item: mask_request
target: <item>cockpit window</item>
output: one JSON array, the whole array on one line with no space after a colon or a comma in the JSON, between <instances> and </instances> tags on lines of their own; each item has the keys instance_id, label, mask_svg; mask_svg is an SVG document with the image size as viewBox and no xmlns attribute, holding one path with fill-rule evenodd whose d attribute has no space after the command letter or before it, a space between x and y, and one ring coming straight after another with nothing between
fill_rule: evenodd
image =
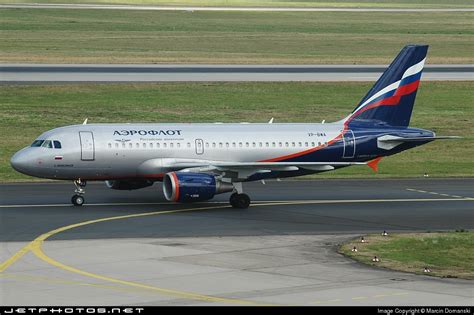
<instances>
[{"instance_id":1,"label":"cockpit window","mask_svg":"<svg viewBox=\"0 0 474 315\"><path fill-rule=\"evenodd\" d=\"M59 149L63 148L62 147L61 142L56 140L52 141L54 142L54 148Z\"/></svg>"},{"instance_id":2,"label":"cockpit window","mask_svg":"<svg viewBox=\"0 0 474 315\"><path fill-rule=\"evenodd\" d=\"M42 143L42 147L51 148L53 148L53 145L51 141L49 140L45 140L43 144Z\"/></svg>"},{"instance_id":3,"label":"cockpit window","mask_svg":"<svg viewBox=\"0 0 474 315\"><path fill-rule=\"evenodd\" d=\"M39 147L43 144L44 140L35 140L31 145L31 147Z\"/></svg>"}]
</instances>

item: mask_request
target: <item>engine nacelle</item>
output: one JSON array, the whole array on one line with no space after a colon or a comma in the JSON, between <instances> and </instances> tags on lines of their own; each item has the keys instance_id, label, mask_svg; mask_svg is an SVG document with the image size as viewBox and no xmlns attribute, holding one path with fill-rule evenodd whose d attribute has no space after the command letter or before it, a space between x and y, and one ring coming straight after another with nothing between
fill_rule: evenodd
<instances>
[{"instance_id":1,"label":"engine nacelle","mask_svg":"<svg viewBox=\"0 0 474 315\"><path fill-rule=\"evenodd\" d=\"M108 188L116 190L134 190L144 188L153 185L153 181L147 180L109 180L105 182Z\"/></svg>"},{"instance_id":2,"label":"engine nacelle","mask_svg":"<svg viewBox=\"0 0 474 315\"><path fill-rule=\"evenodd\" d=\"M212 175L200 173L176 172L166 173L163 179L163 190L165 197L168 201L183 202L202 201L212 199L217 194L233 191L233 185L230 183L226 183L218 180Z\"/></svg>"}]
</instances>

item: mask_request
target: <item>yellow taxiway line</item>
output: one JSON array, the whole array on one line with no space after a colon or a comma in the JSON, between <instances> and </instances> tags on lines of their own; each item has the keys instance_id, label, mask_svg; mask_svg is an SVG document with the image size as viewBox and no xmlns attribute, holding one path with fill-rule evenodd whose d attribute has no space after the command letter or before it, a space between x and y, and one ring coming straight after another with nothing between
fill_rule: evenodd
<instances>
[{"instance_id":1,"label":"yellow taxiway line","mask_svg":"<svg viewBox=\"0 0 474 315\"><path fill-rule=\"evenodd\" d=\"M215 302L229 304L256 305L261 305L258 302L212 296L177 290L162 288L124 280L117 279L88 272L80 270L74 267L66 265L53 259L45 254L42 248L43 243L49 238L55 235L65 231L84 226L98 223L119 220L142 217L176 213L217 209L222 209L222 206L214 206L212 207L203 207L175 210L160 211L112 217L93 220L83 222L62 227L43 234L38 237L21 249L6 261L0 265L0 273L4 272L9 267L30 251L42 260L51 265L66 271L75 273L80 275L118 284L152 291L169 296L209 302Z\"/></svg>"},{"instance_id":2,"label":"yellow taxiway line","mask_svg":"<svg viewBox=\"0 0 474 315\"><path fill-rule=\"evenodd\" d=\"M164 295L201 301L248 305L259 305L260 303L252 301L248 301L230 298L224 298L171 289L161 288L134 282L117 279L80 270L74 267L66 265L53 259L45 254L42 247L43 243L49 238L57 234L76 228L84 226L103 222L167 214L227 208L230 206L217 205L208 207L200 207L176 210L169 210L127 215L111 217L87 221L62 227L48 232L41 235L22 248L0 265L0 274L4 272L12 265L23 257L26 253L31 252L39 258L47 263L60 269L100 280L131 287L160 293ZM440 199L380 199L346 200L299 200L263 202L254 203L252 207L262 206L281 205L316 204L361 203L400 202L425 202L448 201L474 201L474 198L465 197L457 199L450 198ZM29 207L26 205L17 205L16 207ZM15 207L4 205L2 207Z\"/></svg>"}]
</instances>

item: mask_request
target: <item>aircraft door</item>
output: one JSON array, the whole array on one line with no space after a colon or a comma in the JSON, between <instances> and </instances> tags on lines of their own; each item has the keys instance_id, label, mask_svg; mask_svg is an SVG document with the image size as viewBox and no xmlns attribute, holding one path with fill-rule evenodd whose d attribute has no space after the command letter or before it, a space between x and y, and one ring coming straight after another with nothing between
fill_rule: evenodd
<instances>
[{"instance_id":1,"label":"aircraft door","mask_svg":"<svg viewBox=\"0 0 474 315\"><path fill-rule=\"evenodd\" d=\"M94 142L93 133L88 131L83 131L85 132L79 132L81 148L81 160L86 161L93 161L95 158L95 149Z\"/></svg>"},{"instance_id":2,"label":"aircraft door","mask_svg":"<svg viewBox=\"0 0 474 315\"><path fill-rule=\"evenodd\" d=\"M204 152L204 144L202 139L196 139L195 142L196 154L198 155L202 155Z\"/></svg>"},{"instance_id":3,"label":"aircraft door","mask_svg":"<svg viewBox=\"0 0 474 315\"><path fill-rule=\"evenodd\" d=\"M355 148L356 146L354 134L352 130L347 130L343 132L343 139L344 145L343 154L343 158L353 158L355 154Z\"/></svg>"}]
</instances>

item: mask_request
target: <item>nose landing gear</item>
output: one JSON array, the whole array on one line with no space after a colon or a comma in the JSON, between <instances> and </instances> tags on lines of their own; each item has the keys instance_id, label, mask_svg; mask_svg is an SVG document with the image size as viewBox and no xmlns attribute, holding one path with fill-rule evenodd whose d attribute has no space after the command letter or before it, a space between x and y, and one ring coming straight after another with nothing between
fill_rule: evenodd
<instances>
[{"instance_id":1,"label":"nose landing gear","mask_svg":"<svg viewBox=\"0 0 474 315\"><path fill-rule=\"evenodd\" d=\"M84 204L85 200L83 196L85 193L86 181L81 181L83 180L79 179L74 181L73 182L76 188L75 191L75 195L72 196L71 201L74 206L81 206Z\"/></svg>"}]
</instances>

